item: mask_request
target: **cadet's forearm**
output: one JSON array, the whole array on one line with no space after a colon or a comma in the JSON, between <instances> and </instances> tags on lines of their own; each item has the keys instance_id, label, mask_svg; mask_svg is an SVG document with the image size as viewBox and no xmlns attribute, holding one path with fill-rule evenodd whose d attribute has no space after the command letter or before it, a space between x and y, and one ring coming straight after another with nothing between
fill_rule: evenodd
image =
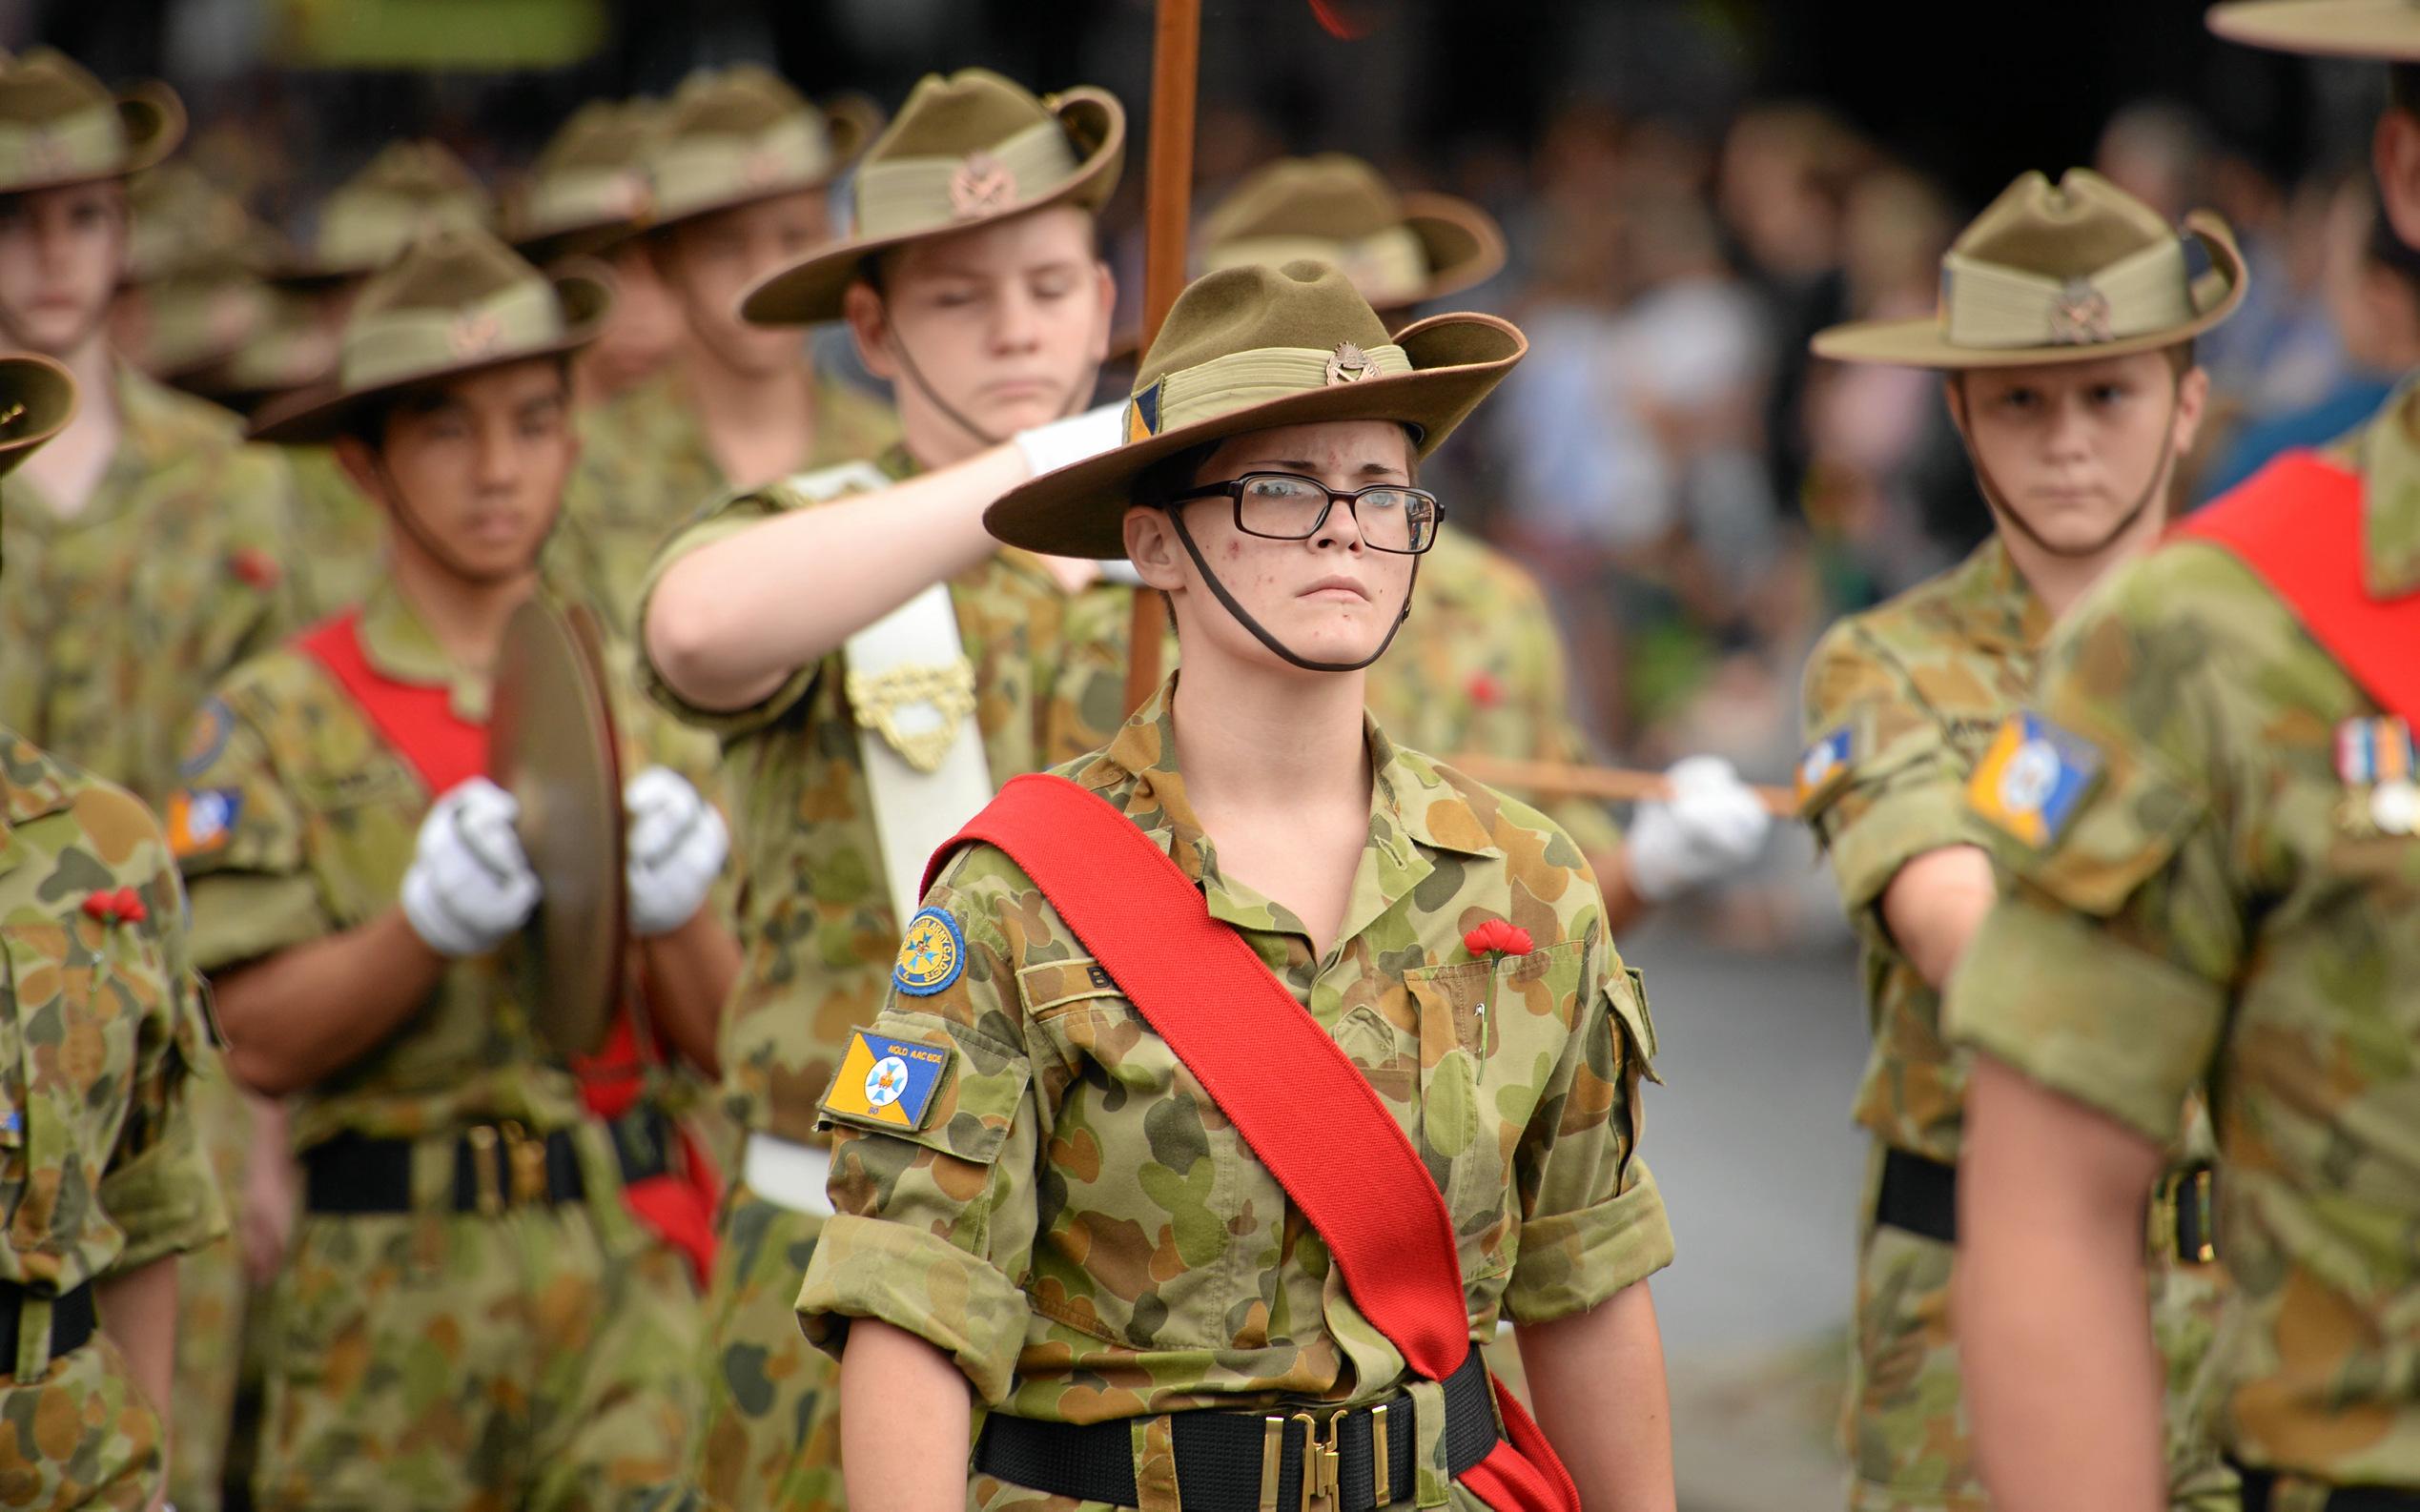
<instances>
[{"instance_id":1,"label":"cadet's forearm","mask_svg":"<svg viewBox=\"0 0 2420 1512\"><path fill-rule=\"evenodd\" d=\"M229 1062L238 1077L265 1095L279 1096L312 1086L374 1049L417 1010L439 982L448 964L415 934L399 905L357 929L284 950L214 977L216 1002L229 1043Z\"/></svg>"},{"instance_id":2,"label":"cadet's forearm","mask_svg":"<svg viewBox=\"0 0 2420 1512\"><path fill-rule=\"evenodd\" d=\"M162 1424L162 1445L167 1443L172 1402L178 1287L176 1257L171 1256L148 1263L134 1270L102 1277L94 1282L94 1301L101 1327L126 1359L131 1377L154 1407Z\"/></svg>"},{"instance_id":3,"label":"cadet's forearm","mask_svg":"<svg viewBox=\"0 0 2420 1512\"><path fill-rule=\"evenodd\" d=\"M2084 1506L2106 1512L2157 1512L2167 1504L2162 1421L2163 1373L2152 1342L2143 1272L2143 1204L2162 1159L2150 1142L1987 1057L1978 1058L1968 1091L1959 1179L1959 1250L1954 1277L1954 1318L1983 1479L2003 1512L2061 1512Z\"/></svg>"},{"instance_id":4,"label":"cadet's forearm","mask_svg":"<svg viewBox=\"0 0 2420 1512\"><path fill-rule=\"evenodd\" d=\"M1977 846L1960 844L1923 853L1904 864L1886 888L1882 900L1883 919L1897 944L1925 981L1938 991L1945 988L1959 958L1997 899L1997 881L1987 855Z\"/></svg>"},{"instance_id":5,"label":"cadet's forearm","mask_svg":"<svg viewBox=\"0 0 2420 1512\"><path fill-rule=\"evenodd\" d=\"M677 930L639 942L650 1011L654 1021L683 1057L709 1075L719 1075L718 1043L722 1011L741 970L741 953L735 937L709 903Z\"/></svg>"},{"instance_id":6,"label":"cadet's forearm","mask_svg":"<svg viewBox=\"0 0 2420 1512\"><path fill-rule=\"evenodd\" d=\"M1584 1314L1515 1329L1538 1423L1575 1480L1582 1505L1593 1512L1672 1512L1675 1502L1667 1381L1659 1329L1650 1287L1641 1280Z\"/></svg>"},{"instance_id":7,"label":"cadet's forearm","mask_svg":"<svg viewBox=\"0 0 2420 1512\"><path fill-rule=\"evenodd\" d=\"M971 1393L965 1377L947 1357L918 1337L876 1320L859 1319L851 1324L840 1370L842 1454L846 1498L855 1512L955 1512L966 1505L971 1426Z\"/></svg>"},{"instance_id":8,"label":"cadet's forearm","mask_svg":"<svg viewBox=\"0 0 2420 1512\"><path fill-rule=\"evenodd\" d=\"M984 508L1030 475L1021 453L1007 444L879 492L779 516L688 554L666 571L651 595L644 629L649 658L675 693L702 709L743 709L769 695L796 668L813 663L922 589L970 569L997 548L981 524Z\"/></svg>"}]
</instances>

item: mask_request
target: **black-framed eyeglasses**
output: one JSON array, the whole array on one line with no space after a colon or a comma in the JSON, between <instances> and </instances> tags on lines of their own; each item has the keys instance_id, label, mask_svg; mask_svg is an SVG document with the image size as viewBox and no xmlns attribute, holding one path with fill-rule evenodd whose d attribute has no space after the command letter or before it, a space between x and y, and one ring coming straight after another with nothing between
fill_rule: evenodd
<instances>
[{"instance_id":1,"label":"black-framed eyeglasses","mask_svg":"<svg viewBox=\"0 0 2420 1512\"><path fill-rule=\"evenodd\" d=\"M1222 482L1207 484L1173 496L1170 504L1220 496L1233 500L1237 528L1244 534L1274 540L1307 540L1321 530L1336 502L1343 501L1354 517L1363 541L1373 549L1396 554L1422 555L1433 545L1445 510L1435 496L1422 489L1383 483L1345 493L1331 489L1316 480L1286 473L1252 472Z\"/></svg>"}]
</instances>

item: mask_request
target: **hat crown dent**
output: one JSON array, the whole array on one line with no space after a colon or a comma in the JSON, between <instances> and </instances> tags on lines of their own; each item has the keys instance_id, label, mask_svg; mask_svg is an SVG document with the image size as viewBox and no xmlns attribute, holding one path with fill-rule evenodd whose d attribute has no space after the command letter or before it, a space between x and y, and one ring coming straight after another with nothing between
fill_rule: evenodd
<instances>
[{"instance_id":1,"label":"hat crown dent","mask_svg":"<svg viewBox=\"0 0 2420 1512\"><path fill-rule=\"evenodd\" d=\"M727 69L694 73L677 90L661 134L663 143L693 138L728 137L751 139L794 119L807 118L821 128L822 118L809 100L785 79L762 66L742 63Z\"/></svg>"},{"instance_id":2,"label":"hat crown dent","mask_svg":"<svg viewBox=\"0 0 2420 1512\"><path fill-rule=\"evenodd\" d=\"M916 83L898 114L866 153L867 164L908 158L958 157L993 149L1018 133L1053 119L1055 114L1041 98L1002 74L977 66L950 74L927 74Z\"/></svg>"},{"instance_id":3,"label":"hat crown dent","mask_svg":"<svg viewBox=\"0 0 2420 1512\"><path fill-rule=\"evenodd\" d=\"M103 105L113 105L115 97L96 76L65 54L48 47L38 47L11 60L0 61L0 120L22 125L36 125Z\"/></svg>"},{"instance_id":4,"label":"hat crown dent","mask_svg":"<svg viewBox=\"0 0 2420 1512\"><path fill-rule=\"evenodd\" d=\"M1137 376L1134 392L1138 397L1164 378L1240 353L1279 348L1332 350L1348 345L1366 352L1395 339L1343 270L1326 263L1300 258L1281 266L1246 265L1206 275L1186 288L1171 309Z\"/></svg>"},{"instance_id":5,"label":"hat crown dent","mask_svg":"<svg viewBox=\"0 0 2420 1512\"><path fill-rule=\"evenodd\" d=\"M2028 171L2015 181L1962 232L1950 250L1963 258L2060 280L2092 277L2123 258L2179 235L2157 212L2090 169L2069 169L2056 186L2040 171Z\"/></svg>"},{"instance_id":6,"label":"hat crown dent","mask_svg":"<svg viewBox=\"0 0 2420 1512\"><path fill-rule=\"evenodd\" d=\"M1278 160L1248 176L1205 220L1206 241L1215 244L1252 236L1311 236L1344 241L1356 240L1403 225L1406 212L1400 196L1370 163L1350 154L1329 153L1308 157Z\"/></svg>"},{"instance_id":7,"label":"hat crown dent","mask_svg":"<svg viewBox=\"0 0 2420 1512\"><path fill-rule=\"evenodd\" d=\"M542 180L564 174L598 171L639 171L656 134L649 106L641 102L591 101L574 113L548 142L532 166L532 180Z\"/></svg>"},{"instance_id":8,"label":"hat crown dent","mask_svg":"<svg viewBox=\"0 0 2420 1512\"><path fill-rule=\"evenodd\" d=\"M347 322L349 328L400 314L457 311L472 307L518 286L545 284L544 275L486 231L468 227L442 226L426 229L415 237L397 261L369 281Z\"/></svg>"}]
</instances>

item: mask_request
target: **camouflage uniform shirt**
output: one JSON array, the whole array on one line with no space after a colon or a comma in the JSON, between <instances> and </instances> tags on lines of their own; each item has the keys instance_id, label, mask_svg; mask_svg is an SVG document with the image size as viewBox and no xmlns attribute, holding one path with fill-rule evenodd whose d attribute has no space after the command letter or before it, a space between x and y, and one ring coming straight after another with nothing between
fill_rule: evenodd
<instances>
[{"instance_id":1,"label":"camouflage uniform shirt","mask_svg":"<svg viewBox=\"0 0 2420 1512\"><path fill-rule=\"evenodd\" d=\"M564 531L579 538L598 575L597 589L616 617L627 616L659 549L672 534L733 490L713 452L675 364L584 415L583 421L584 459L568 497ZM815 384L815 424L806 473L877 456L899 439L897 420L887 402L823 374Z\"/></svg>"},{"instance_id":2,"label":"camouflage uniform shirt","mask_svg":"<svg viewBox=\"0 0 2420 1512\"><path fill-rule=\"evenodd\" d=\"M174 786L179 735L215 685L237 662L277 644L291 625L292 481L274 452L241 442L234 417L120 366L115 382L123 427L119 446L92 495L72 519L53 513L22 470L0 484L0 725L155 802Z\"/></svg>"},{"instance_id":3,"label":"camouflage uniform shirt","mask_svg":"<svg viewBox=\"0 0 2420 1512\"><path fill-rule=\"evenodd\" d=\"M2236 1285L2237 1315L2221 1345L2226 1444L2243 1461L2331 1482L2420 1488L2420 838L2348 828L2341 814L2365 797L2340 774L2335 744L2346 722L2377 720L2384 712L2235 557L2209 543L2183 541L2124 570L2061 628L2035 703L2041 718L2090 746L2102 768L2045 843L2003 848L2018 883L1975 941L1949 1005L1956 1036L2160 1142L2172 1140L2186 1094L2208 1083L2223 1153L2219 1252ZM2420 402L2404 396L2360 435L2347 460L2366 476L2366 585L2382 598L2420 592Z\"/></svg>"},{"instance_id":4,"label":"camouflage uniform shirt","mask_svg":"<svg viewBox=\"0 0 2420 1512\"><path fill-rule=\"evenodd\" d=\"M891 995L872 1023L877 1031L949 1048L954 1062L920 1132L867 1120L839 1130L831 1192L837 1209L812 1257L798 1306L810 1338L836 1351L850 1318L876 1318L917 1335L955 1359L982 1401L1026 1417L1084 1422L1203 1407L1258 1408L1282 1397L1362 1403L1399 1389L1407 1375L1402 1356L1353 1306L1323 1243L1170 1050L1094 963L1031 880L999 850L975 846L954 859L927 899L957 923L967 945L964 971L930 996ZM1570 840L1540 814L1366 730L1374 779L1369 830L1337 943L1323 960L1290 912L1226 875L1188 803L1165 689L1101 753L1063 773L1125 812L1201 888L1209 913L1236 930L1361 1069L1438 1180L1455 1222L1473 1338L1491 1338L1499 1318L1544 1322L1593 1306L1669 1262L1671 1241L1660 1198L1635 1146L1652 1036L1642 991L1608 939L1594 880ZM1498 961L1471 955L1463 935L1485 919L1507 919L1531 935L1532 951ZM993 1506L1025 1494L979 1482L969 1504Z\"/></svg>"},{"instance_id":5,"label":"camouflage uniform shirt","mask_svg":"<svg viewBox=\"0 0 2420 1512\"><path fill-rule=\"evenodd\" d=\"M318 620L361 603L383 570L386 523L379 509L347 477L330 446L307 445L283 449L296 481L296 538L298 544L298 597L307 619Z\"/></svg>"},{"instance_id":6,"label":"camouflage uniform shirt","mask_svg":"<svg viewBox=\"0 0 2420 1512\"><path fill-rule=\"evenodd\" d=\"M715 712L687 705L643 659L641 676L651 694L687 723L710 730L723 741L723 785L734 809L733 835L742 881L738 931L745 954L741 978L725 1015L720 1052L727 1084L745 1127L801 1141L815 1134L815 1104L833 1073L852 1026L867 1022L881 1003L904 921L893 917L840 652L795 671L769 698L746 711ZM974 671L977 725L993 781L1038 769L1049 704L1031 649L1036 626L1053 624L1062 595L1040 565L1023 553L1004 549L950 582L964 651ZM881 463L829 469L730 499L667 544L647 583L687 554L780 515L887 485L915 470L903 449L894 448Z\"/></svg>"},{"instance_id":7,"label":"camouflage uniform shirt","mask_svg":"<svg viewBox=\"0 0 2420 1512\"><path fill-rule=\"evenodd\" d=\"M187 1081L208 1055L208 1034L183 932L184 898L167 848L152 816L131 797L0 729L0 947L5 947L9 994L0 1043L0 1210L8 1213L8 1243L0 1248L0 1279L55 1294L197 1247L226 1231L219 1193L186 1105ZM20 1353L42 1348L39 1328L23 1331ZM117 912L95 912L88 899L115 898Z\"/></svg>"}]
</instances>

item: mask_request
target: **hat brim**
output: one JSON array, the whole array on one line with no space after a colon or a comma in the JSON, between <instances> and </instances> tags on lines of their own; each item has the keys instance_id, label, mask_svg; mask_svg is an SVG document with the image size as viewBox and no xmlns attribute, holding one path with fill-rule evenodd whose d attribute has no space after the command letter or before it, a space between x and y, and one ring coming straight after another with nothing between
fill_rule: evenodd
<instances>
[{"instance_id":1,"label":"hat brim","mask_svg":"<svg viewBox=\"0 0 2420 1512\"><path fill-rule=\"evenodd\" d=\"M339 378L332 378L265 403L248 426L249 439L283 445L325 443L346 433L356 413L362 405L408 389L526 361L572 354L591 343L600 333L611 307L611 294L605 284L593 278L574 276L551 278L564 308L566 329L561 337L549 342L404 374L358 389L346 389Z\"/></svg>"},{"instance_id":2,"label":"hat brim","mask_svg":"<svg viewBox=\"0 0 2420 1512\"><path fill-rule=\"evenodd\" d=\"M33 450L61 432L76 414L80 397L69 370L52 359L29 353L0 358L0 394L26 407L27 429L0 439L0 476L6 476L30 456Z\"/></svg>"},{"instance_id":3,"label":"hat brim","mask_svg":"<svg viewBox=\"0 0 2420 1512\"><path fill-rule=\"evenodd\" d=\"M2232 315L2247 295L2247 270L2241 253L2228 231L2216 217L2198 211L2185 216L2184 227L2206 248L2213 270L2196 284L2197 316L2175 326L2109 341L2005 348L1964 346L1949 342L1938 316L1897 320L1855 322L1819 331L1809 343L1814 356L1829 360L1944 370L1968 370L2042 366L2117 358L2175 346L2217 326ZM2215 277L2225 281L2204 301L2199 285Z\"/></svg>"},{"instance_id":4,"label":"hat brim","mask_svg":"<svg viewBox=\"0 0 2420 1512\"><path fill-rule=\"evenodd\" d=\"M2225 39L2247 46L2298 54L2374 59L2394 62L2420 61L2420 10L2408 0L2241 0L2214 7L2205 17L2210 31Z\"/></svg>"},{"instance_id":5,"label":"hat brim","mask_svg":"<svg viewBox=\"0 0 2420 1512\"><path fill-rule=\"evenodd\" d=\"M626 243L645 234L646 225L625 218L614 218L557 228L514 238L509 244L531 264L544 268L567 258L606 258Z\"/></svg>"},{"instance_id":6,"label":"hat brim","mask_svg":"<svg viewBox=\"0 0 2420 1512\"><path fill-rule=\"evenodd\" d=\"M1106 92L1081 86L1057 95L1052 108L1077 138L1097 143L1070 178L1045 194L1016 202L1001 210L914 232L881 237L856 237L835 242L796 264L769 276L742 296L741 313L749 322L770 326L810 325L841 319L846 290L858 279L865 259L914 242L954 235L1077 200L1096 210L1110 197L1122 165L1125 127L1123 108Z\"/></svg>"},{"instance_id":7,"label":"hat brim","mask_svg":"<svg viewBox=\"0 0 2420 1512\"><path fill-rule=\"evenodd\" d=\"M136 85L115 100L127 144L126 153L117 164L103 170L72 172L50 177L13 182L0 187L0 193L17 194L129 177L162 163L181 143L187 131L187 116L179 96L165 84L148 82Z\"/></svg>"},{"instance_id":8,"label":"hat brim","mask_svg":"<svg viewBox=\"0 0 2420 1512\"><path fill-rule=\"evenodd\" d=\"M859 96L847 96L831 104L823 112L831 148L831 166L827 172L809 178L786 180L736 192L687 206L671 214L653 213L632 231L640 235L653 234L712 215L792 194L827 190L850 170L859 153L883 126L880 109Z\"/></svg>"},{"instance_id":9,"label":"hat brim","mask_svg":"<svg viewBox=\"0 0 2420 1512\"><path fill-rule=\"evenodd\" d=\"M1476 204L1459 197L1417 191L1404 195L1405 224L1422 243L1431 271L1427 283L1407 303L1425 304L1454 296L1486 281L1503 269L1507 259L1506 242L1495 219Z\"/></svg>"},{"instance_id":10,"label":"hat brim","mask_svg":"<svg viewBox=\"0 0 2420 1512\"><path fill-rule=\"evenodd\" d=\"M1426 457L1479 405L1528 350L1527 340L1511 323L1490 316L1452 313L1419 322L1395 337L1413 364L1412 372L1306 390L1145 438L1032 480L1001 497L984 512L986 528L1005 543L1050 555L1110 560L1124 558L1123 521L1134 481L1152 465L1186 450L1251 432L1295 424L1382 419L1416 428L1418 456Z\"/></svg>"}]
</instances>

